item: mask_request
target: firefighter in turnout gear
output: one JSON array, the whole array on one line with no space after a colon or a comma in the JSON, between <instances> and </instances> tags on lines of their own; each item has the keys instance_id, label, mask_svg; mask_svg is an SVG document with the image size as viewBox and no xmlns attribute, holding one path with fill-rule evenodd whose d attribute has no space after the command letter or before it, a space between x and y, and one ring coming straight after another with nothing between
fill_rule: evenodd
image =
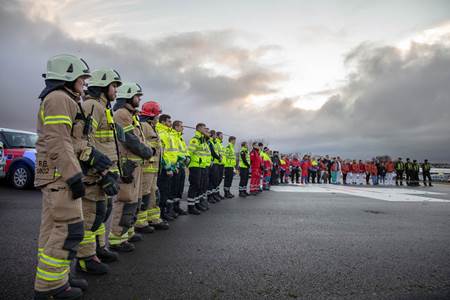
<instances>
[{"instance_id":1,"label":"firefighter in turnout gear","mask_svg":"<svg viewBox=\"0 0 450 300\"><path fill-rule=\"evenodd\" d=\"M45 76L45 87L39 97L41 101L38 116L37 128L35 186L42 191L42 208L41 221L38 245L38 261L34 286L34 299L79 299L82 295L82 290L88 286L86 281L69 278L71 261L75 258L78 247L84 236L83 224L82 199L85 194L85 186L82 180L82 165L87 169L94 169L100 174L113 164L106 156L88 144L89 129L80 102L85 80L91 76L88 65L80 58L70 55L58 55L49 59Z\"/></svg>"},{"instance_id":2,"label":"firefighter in turnout gear","mask_svg":"<svg viewBox=\"0 0 450 300\"><path fill-rule=\"evenodd\" d=\"M82 108L89 116L92 123L92 128L90 141L94 147L106 155L115 164L108 171L101 174L90 171L86 174L84 180L86 187L86 193L82 200L82 204L84 220L84 238L80 245L77 255L78 258L77 265L78 270L92 274L103 274L108 272L108 266L102 262L111 262L117 260L117 254L106 249L105 238L105 223L112 211L112 197L118 193L118 169L117 165L118 161L118 155L116 148L114 136L115 132L110 103L115 100L117 87L121 85L121 80L120 76L116 71L109 69L101 69L93 72L89 83L87 96L82 104Z\"/></svg>"},{"instance_id":3,"label":"firefighter in turnout gear","mask_svg":"<svg viewBox=\"0 0 450 300\"><path fill-rule=\"evenodd\" d=\"M250 160L250 156L246 142L242 142L241 147L239 158L239 171L240 175L239 192L239 196L241 197L245 197L250 195L247 192L247 188L249 176Z\"/></svg>"},{"instance_id":4,"label":"firefighter in turnout gear","mask_svg":"<svg viewBox=\"0 0 450 300\"><path fill-rule=\"evenodd\" d=\"M235 136L230 136L229 139L229 144L226 146L225 151L225 162L224 166L225 170L224 189L225 198L233 198L234 196L231 192L230 190L234 173L234 171L236 164L236 159L234 147L236 140Z\"/></svg>"},{"instance_id":5,"label":"firefighter in turnout gear","mask_svg":"<svg viewBox=\"0 0 450 300\"><path fill-rule=\"evenodd\" d=\"M134 226L137 219L137 212L140 200L142 165L144 161L151 158L154 151L146 145L144 137L137 113L137 107L139 107L140 97L143 95L141 87L135 83L124 83L119 87L116 102L114 106L114 121L118 132L120 165L120 188L117 197L114 201L114 210L112 215L111 230L109 237L110 249L121 252L129 252L135 249L133 242L141 240L142 236L134 233Z\"/></svg>"},{"instance_id":6,"label":"firefighter in turnout gear","mask_svg":"<svg viewBox=\"0 0 450 300\"><path fill-rule=\"evenodd\" d=\"M143 166L143 172L141 184L142 201L139 210L135 228L139 232L151 232L155 229L160 230L165 230L170 228L168 222L161 219L161 210L157 202L157 180L161 156L161 143L155 128L158 121L158 117L161 112L160 104L154 101L150 101L143 104L140 114L140 122L147 146L155 150L154 156L152 156L149 160L145 160Z\"/></svg>"}]
</instances>

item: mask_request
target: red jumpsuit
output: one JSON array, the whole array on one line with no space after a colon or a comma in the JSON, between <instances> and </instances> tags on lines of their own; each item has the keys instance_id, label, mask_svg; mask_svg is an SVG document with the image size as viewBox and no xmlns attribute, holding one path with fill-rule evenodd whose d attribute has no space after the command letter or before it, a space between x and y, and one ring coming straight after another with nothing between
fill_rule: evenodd
<instances>
[{"instance_id":1,"label":"red jumpsuit","mask_svg":"<svg viewBox=\"0 0 450 300\"><path fill-rule=\"evenodd\" d=\"M261 163L262 163L260 154L259 153L258 149L252 149L251 153L250 154L251 176L250 185L250 193L259 191L260 184L261 170Z\"/></svg>"}]
</instances>

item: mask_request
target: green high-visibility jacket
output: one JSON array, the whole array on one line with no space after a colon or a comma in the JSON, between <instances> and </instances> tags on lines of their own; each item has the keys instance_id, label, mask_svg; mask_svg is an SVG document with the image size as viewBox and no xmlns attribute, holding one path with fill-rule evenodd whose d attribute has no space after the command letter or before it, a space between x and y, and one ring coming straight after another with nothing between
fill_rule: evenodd
<instances>
[{"instance_id":1,"label":"green high-visibility jacket","mask_svg":"<svg viewBox=\"0 0 450 300\"><path fill-rule=\"evenodd\" d=\"M206 142L202 133L198 131L196 131L194 137L190 140L188 150L189 155L191 160L190 161L189 167L197 167L204 168L205 164L205 161L207 161L207 157L210 156L209 148Z\"/></svg>"},{"instance_id":2,"label":"green high-visibility jacket","mask_svg":"<svg viewBox=\"0 0 450 300\"><path fill-rule=\"evenodd\" d=\"M216 152L221 158L221 160L215 159L214 160L214 164L220 165L224 165L225 161L225 149L222 144L222 141L218 138L216 138L214 142L215 147L216 151Z\"/></svg>"},{"instance_id":3,"label":"green high-visibility jacket","mask_svg":"<svg viewBox=\"0 0 450 300\"><path fill-rule=\"evenodd\" d=\"M250 155L247 147L243 146L240 151L240 155L239 166L241 168L249 168L250 166ZM245 164L243 158L245 158L245 159L248 164L248 165Z\"/></svg>"},{"instance_id":4,"label":"green high-visibility jacket","mask_svg":"<svg viewBox=\"0 0 450 300\"><path fill-rule=\"evenodd\" d=\"M404 171L405 167L403 162L399 161L397 161L395 167L396 170L399 171Z\"/></svg>"},{"instance_id":5,"label":"green high-visibility jacket","mask_svg":"<svg viewBox=\"0 0 450 300\"><path fill-rule=\"evenodd\" d=\"M235 154L234 145L231 143L230 143L226 146L225 151L225 158L224 167L235 167L236 165L236 158Z\"/></svg>"}]
</instances>

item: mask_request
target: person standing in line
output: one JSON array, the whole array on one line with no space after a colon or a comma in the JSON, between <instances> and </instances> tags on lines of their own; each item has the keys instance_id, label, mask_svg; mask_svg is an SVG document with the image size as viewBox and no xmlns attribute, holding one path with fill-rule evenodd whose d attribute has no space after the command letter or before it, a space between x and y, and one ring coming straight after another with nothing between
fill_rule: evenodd
<instances>
[{"instance_id":1,"label":"person standing in line","mask_svg":"<svg viewBox=\"0 0 450 300\"><path fill-rule=\"evenodd\" d=\"M261 167L261 161L259 151L259 146L257 142L253 142L252 145L252 149L250 155L251 176L250 183L250 195L255 196L259 193L259 187Z\"/></svg>"},{"instance_id":2,"label":"person standing in line","mask_svg":"<svg viewBox=\"0 0 450 300\"><path fill-rule=\"evenodd\" d=\"M427 186L427 178L428 180L428 184L431 188L433 186L430 172L431 168L431 164L428 161L428 159L425 159L424 162L421 167L422 167L423 182L424 186Z\"/></svg>"},{"instance_id":3,"label":"person standing in line","mask_svg":"<svg viewBox=\"0 0 450 300\"><path fill-rule=\"evenodd\" d=\"M248 142L242 142L241 144L241 148L239 156L239 172L240 176L239 189L239 197L245 197L249 196L247 189L249 176L250 162L250 154L248 150L247 143Z\"/></svg>"},{"instance_id":4,"label":"person standing in line","mask_svg":"<svg viewBox=\"0 0 450 300\"><path fill-rule=\"evenodd\" d=\"M395 182L396 186L398 186L400 182L400 186L403 186L403 176L405 169L405 165L403 162L401 157L399 157L395 164L395 169L396 175Z\"/></svg>"},{"instance_id":5,"label":"person standing in line","mask_svg":"<svg viewBox=\"0 0 450 300\"><path fill-rule=\"evenodd\" d=\"M236 156L234 148L234 146L236 142L236 137L232 136L230 136L228 140L229 142L225 149L225 166L224 164L225 169L224 190L225 198L233 198L234 196L231 192L232 179L233 179L235 167L236 165Z\"/></svg>"}]
</instances>

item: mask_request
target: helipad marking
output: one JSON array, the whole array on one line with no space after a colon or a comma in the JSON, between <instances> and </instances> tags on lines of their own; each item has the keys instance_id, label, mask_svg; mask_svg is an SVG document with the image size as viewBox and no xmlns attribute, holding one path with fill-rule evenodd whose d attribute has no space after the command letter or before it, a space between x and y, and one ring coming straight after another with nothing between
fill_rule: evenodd
<instances>
[{"instance_id":1,"label":"helipad marking","mask_svg":"<svg viewBox=\"0 0 450 300\"><path fill-rule=\"evenodd\" d=\"M446 195L446 193L407 189L382 187L378 188L372 187L343 186L335 185L288 185L286 186L275 186L271 187L272 190L278 192L317 193L338 193L386 201L399 202L433 202L450 203L450 199L440 199L428 197L426 195Z\"/></svg>"}]
</instances>

